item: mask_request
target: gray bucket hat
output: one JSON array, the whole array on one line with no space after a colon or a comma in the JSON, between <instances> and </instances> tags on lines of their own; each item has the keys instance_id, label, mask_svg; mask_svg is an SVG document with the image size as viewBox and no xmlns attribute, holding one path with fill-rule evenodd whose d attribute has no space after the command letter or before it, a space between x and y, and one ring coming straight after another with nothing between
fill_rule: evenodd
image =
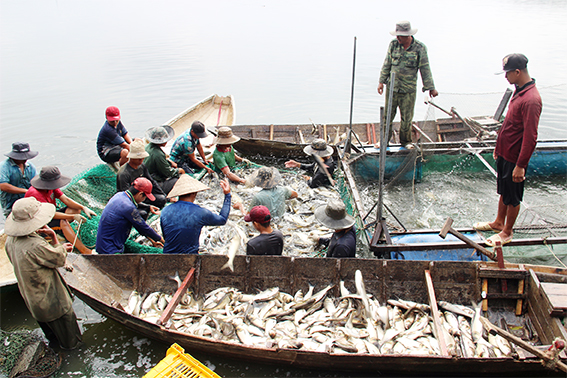
<instances>
[{"instance_id":1,"label":"gray bucket hat","mask_svg":"<svg viewBox=\"0 0 567 378\"><path fill-rule=\"evenodd\" d=\"M312 141L311 145L309 145L304 148L304 152L309 155L317 155L321 157L325 157L333 155L333 151L334 151L332 147L327 145L325 141L322 139L316 139Z\"/></svg>"},{"instance_id":2,"label":"gray bucket hat","mask_svg":"<svg viewBox=\"0 0 567 378\"><path fill-rule=\"evenodd\" d=\"M417 29L412 29L409 21L401 21L396 24L396 28L395 31L391 31L390 34L394 36L411 36L416 34L417 33Z\"/></svg>"},{"instance_id":3,"label":"gray bucket hat","mask_svg":"<svg viewBox=\"0 0 567 378\"><path fill-rule=\"evenodd\" d=\"M175 135L175 131L171 126L167 125L158 126L149 128L145 133L145 137L150 143L159 144L165 143L172 139Z\"/></svg>"},{"instance_id":4,"label":"gray bucket hat","mask_svg":"<svg viewBox=\"0 0 567 378\"><path fill-rule=\"evenodd\" d=\"M12 144L12 151L4 155L15 160L26 160L34 158L38 155L38 151L31 151L28 143L20 142L16 142Z\"/></svg>"},{"instance_id":5,"label":"gray bucket hat","mask_svg":"<svg viewBox=\"0 0 567 378\"><path fill-rule=\"evenodd\" d=\"M337 230L348 228L354 225L355 219L346 212L346 208L344 203L340 200L330 199L326 205L322 205L315 210L314 214L318 221L324 225L329 228Z\"/></svg>"},{"instance_id":6,"label":"gray bucket hat","mask_svg":"<svg viewBox=\"0 0 567 378\"><path fill-rule=\"evenodd\" d=\"M233 135L232 129L229 127L223 126L218 129L217 137L215 138L213 143L221 145L226 145L235 143L240 140L240 137Z\"/></svg>"},{"instance_id":7,"label":"gray bucket hat","mask_svg":"<svg viewBox=\"0 0 567 378\"><path fill-rule=\"evenodd\" d=\"M53 204L40 202L34 197L26 197L16 201L13 206L11 212L6 219L5 224L5 232L7 235L16 237L28 235L50 222L54 215L56 210Z\"/></svg>"},{"instance_id":8,"label":"gray bucket hat","mask_svg":"<svg viewBox=\"0 0 567 378\"><path fill-rule=\"evenodd\" d=\"M281 175L278 170L274 167L262 167L253 172L249 179L250 184L256 186L266 189L271 189L277 186L281 181Z\"/></svg>"},{"instance_id":9,"label":"gray bucket hat","mask_svg":"<svg viewBox=\"0 0 567 378\"><path fill-rule=\"evenodd\" d=\"M32 186L37 189L52 190L60 188L66 185L71 181L70 177L62 175L59 169L55 166L46 166L41 169L40 173L36 176L30 181Z\"/></svg>"}]
</instances>

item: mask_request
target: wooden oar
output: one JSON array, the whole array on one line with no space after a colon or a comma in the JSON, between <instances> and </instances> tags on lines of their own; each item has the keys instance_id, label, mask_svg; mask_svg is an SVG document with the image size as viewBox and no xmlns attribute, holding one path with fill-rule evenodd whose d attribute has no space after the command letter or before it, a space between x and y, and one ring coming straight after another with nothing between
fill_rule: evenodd
<instances>
[{"instance_id":1,"label":"wooden oar","mask_svg":"<svg viewBox=\"0 0 567 378\"><path fill-rule=\"evenodd\" d=\"M192 283L195 273L195 268L191 268L188 273L180 287L177 290L166 308L159 319L156 323L159 326L163 325L169 320L173 313L175 309L181 300L182 297L186 291L188 286Z\"/></svg>"},{"instance_id":2,"label":"wooden oar","mask_svg":"<svg viewBox=\"0 0 567 378\"><path fill-rule=\"evenodd\" d=\"M562 362L558 360L556 361L547 354L534 347L520 338L519 338L508 332L498 327L493 324L487 319L483 317L480 317L480 320L489 333L493 334L497 334L501 336L510 342L511 342L531 353L561 370L567 373L567 365Z\"/></svg>"},{"instance_id":3,"label":"wooden oar","mask_svg":"<svg viewBox=\"0 0 567 378\"><path fill-rule=\"evenodd\" d=\"M333 179L326 167L323 160L320 156L313 154L311 155L318 165L320 169L324 172L332 186L336 185L335 184Z\"/></svg>"}]
</instances>

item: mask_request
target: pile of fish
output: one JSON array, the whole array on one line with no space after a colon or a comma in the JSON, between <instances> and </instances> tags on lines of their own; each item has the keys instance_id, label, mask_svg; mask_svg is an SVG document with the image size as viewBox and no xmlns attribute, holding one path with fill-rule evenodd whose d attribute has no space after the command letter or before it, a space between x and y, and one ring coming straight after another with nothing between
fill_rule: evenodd
<instances>
[{"instance_id":1,"label":"pile of fish","mask_svg":"<svg viewBox=\"0 0 567 378\"><path fill-rule=\"evenodd\" d=\"M282 171L282 184L289 187L298 193L298 198L291 199L286 201L287 211L282 217L273 219L272 227L281 231L284 236L283 256L315 256L319 250L314 240L317 237L330 236L332 231L320 224L313 215L316 208L327 203L329 199L340 199L339 193L331 188L324 187L311 189L298 171ZM227 254L231 257L231 252L245 254L247 240L259 234L250 223L245 222L241 211L233 208L230 213L229 220L225 226L207 226L202 229L200 240L200 254ZM204 176L202 182L212 189L198 193L196 200L197 204L216 213L220 211L224 200L224 196L220 187L218 174ZM243 203L247 211L253 197L262 188L231 184L232 204L239 202ZM249 177L255 169L245 167L237 172L243 177ZM152 228L161 235L159 218L149 224ZM144 244L151 245L144 236L140 236L136 241Z\"/></svg>"},{"instance_id":2,"label":"pile of fish","mask_svg":"<svg viewBox=\"0 0 567 378\"><path fill-rule=\"evenodd\" d=\"M439 338L443 338L449 354L458 357L500 357L512 355L512 346L500 336L483 336L480 305L474 309L464 306L440 301L442 326L440 335L435 335L429 306L399 299L381 303L366 292L361 272L357 270L355 275L356 293L350 293L341 280L339 298L331 297L331 284L316 293L311 285L305 294L301 289L293 295L281 291L276 287L265 290L257 294L246 294L233 287L224 287L213 290L202 297L196 297L188 291L166 325L170 329L196 336L209 337L215 340L236 343L251 347L266 348L287 348L330 353L399 354L410 355L440 355ZM157 292L148 295L143 301L135 290L130 296L126 311L154 324L159 318L172 296ZM179 276L173 278L180 284Z\"/></svg>"}]
</instances>

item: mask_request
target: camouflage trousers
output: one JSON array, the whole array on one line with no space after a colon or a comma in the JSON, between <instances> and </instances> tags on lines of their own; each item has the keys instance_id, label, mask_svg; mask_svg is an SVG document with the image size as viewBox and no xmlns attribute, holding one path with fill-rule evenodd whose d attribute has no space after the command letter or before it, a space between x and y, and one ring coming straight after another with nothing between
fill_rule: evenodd
<instances>
[{"instance_id":1,"label":"camouflage trousers","mask_svg":"<svg viewBox=\"0 0 567 378\"><path fill-rule=\"evenodd\" d=\"M407 144L412 142L412 122L414 113L416 97L416 92L406 93L393 92L391 120L389 131L388 140L389 142L392 138L393 130L392 122L395 117L398 107L400 110L401 122L399 136L401 145L404 146ZM386 94L385 112L384 116L386 119L387 114L389 95L389 90L387 87ZM385 119L382 124L386 124Z\"/></svg>"}]
</instances>

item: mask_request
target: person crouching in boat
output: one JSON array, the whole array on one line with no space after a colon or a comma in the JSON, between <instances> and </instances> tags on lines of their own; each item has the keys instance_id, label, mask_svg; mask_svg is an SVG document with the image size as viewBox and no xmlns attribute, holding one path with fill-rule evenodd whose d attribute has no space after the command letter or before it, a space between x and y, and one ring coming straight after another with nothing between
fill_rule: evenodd
<instances>
[{"instance_id":1,"label":"person crouching in boat","mask_svg":"<svg viewBox=\"0 0 567 378\"><path fill-rule=\"evenodd\" d=\"M200 139L208 136L203 123L199 121L194 121L190 129L186 131L176 139L172 147L170 156L172 161L176 163L178 167L183 169L187 173L193 173L193 169L205 169L209 173L213 173L213 170L205 164L209 163L206 158ZM202 162L198 160L195 154L195 150L197 150L202 159Z\"/></svg>"},{"instance_id":2,"label":"person crouching in boat","mask_svg":"<svg viewBox=\"0 0 567 378\"><path fill-rule=\"evenodd\" d=\"M231 172L231 168L235 168L236 162L241 162L249 164L249 160L242 158L236 154L232 145L233 144L240 140L240 137L234 136L232 130L228 127L220 127L218 130L218 134L213 141L216 145L215 151L213 153L213 160L215 167L225 175L230 181L242 184L246 183L246 180Z\"/></svg>"},{"instance_id":3,"label":"person crouching in boat","mask_svg":"<svg viewBox=\"0 0 567 378\"><path fill-rule=\"evenodd\" d=\"M56 268L65 266L67 253L72 251L73 247L71 243L60 244L54 231L47 226L55 213L55 205L48 203L42 203L32 196L15 201L11 214L7 217L5 225L5 232L8 236L6 240L5 249L8 257L13 266L18 283L19 290L29 311L40 326L53 347L58 344L62 349L75 349L82 340L81 332L72 306L73 302L68 288ZM47 236L48 242L42 235Z\"/></svg>"},{"instance_id":4,"label":"person crouching in boat","mask_svg":"<svg viewBox=\"0 0 567 378\"><path fill-rule=\"evenodd\" d=\"M317 208L314 213L317 220L322 224L327 227L335 230L331 238L316 238L318 244L328 245L326 257L341 258L352 258L356 257L356 230L354 226L355 219L347 213L344 203L339 200L329 200L327 205L323 205Z\"/></svg>"},{"instance_id":5,"label":"person crouching in boat","mask_svg":"<svg viewBox=\"0 0 567 378\"><path fill-rule=\"evenodd\" d=\"M106 117L106 121L100 131L97 140L97 152L101 160L112 165L117 169L121 166L126 163L129 149L132 142L127 130L121 121L120 110L114 106L110 106L105 111Z\"/></svg>"},{"instance_id":6,"label":"person crouching in boat","mask_svg":"<svg viewBox=\"0 0 567 378\"><path fill-rule=\"evenodd\" d=\"M243 219L247 222L252 222L255 229L261 233L247 242L247 246L246 255L281 255L283 250L283 243L284 245L283 234L278 230L273 230L270 223L271 219L271 214L267 207L261 205L253 207L250 211Z\"/></svg>"},{"instance_id":7,"label":"person crouching in boat","mask_svg":"<svg viewBox=\"0 0 567 378\"><path fill-rule=\"evenodd\" d=\"M205 209L194 203L198 192L210 189L209 187L184 173L180 178L169 194L168 198L179 197L178 201L164 208L160 219L162 232L165 240L164 253L185 254L198 254L199 250L199 241L201 230L203 226L216 226L226 224L230 212L231 202L230 184L226 179L219 182L225 196L223 205L219 214L215 214L209 210Z\"/></svg>"},{"instance_id":8,"label":"person crouching in boat","mask_svg":"<svg viewBox=\"0 0 567 378\"><path fill-rule=\"evenodd\" d=\"M82 210L89 218L97 214L87 207L80 204L65 195L60 188L68 184L72 179L61 174L59 169L54 166L46 166L41 169L40 174L31 180L31 186L26 193L24 197L35 197L39 202L46 203L52 203L55 207L58 198L66 207L56 212L52 220L48 225L54 230L60 232L61 230L61 221L65 221L70 222L75 221L79 223L86 221L86 218L80 214Z\"/></svg>"},{"instance_id":9,"label":"person crouching in boat","mask_svg":"<svg viewBox=\"0 0 567 378\"><path fill-rule=\"evenodd\" d=\"M314 172L312 179L308 175L303 177L308 180L308 187L315 188L322 186L329 186L331 184L327 175L319 166L316 162L309 164L300 163L294 160L290 160L284 163L286 168L300 168L304 170ZM336 164L332 158L333 148L327 145L323 139L314 139L312 144L305 147L304 152L308 155L314 155L320 157L323 161L323 163L329 175L332 176L336 167Z\"/></svg>"},{"instance_id":10,"label":"person crouching in boat","mask_svg":"<svg viewBox=\"0 0 567 378\"><path fill-rule=\"evenodd\" d=\"M27 161L39 155L37 151L31 151L28 143L18 142L12 143L12 151L4 155L8 157L4 162L0 163L0 202L5 218L9 215L12 210L13 204L19 199L23 198L25 194L31 185L31 179L36 176L37 170L33 163Z\"/></svg>"},{"instance_id":11,"label":"person crouching in boat","mask_svg":"<svg viewBox=\"0 0 567 378\"><path fill-rule=\"evenodd\" d=\"M147 219L150 212L156 214L166 205L166 194L152 177L144 163L144 159L150 155L145 150L144 142L140 139L136 139L131 143L131 148L128 154L129 161L121 167L116 176L117 186L117 191L126 191L138 177L143 177L149 180L152 184L152 193L155 198L152 202L148 197L142 202L138 204L138 209L144 220Z\"/></svg>"},{"instance_id":12,"label":"person crouching in boat","mask_svg":"<svg viewBox=\"0 0 567 378\"><path fill-rule=\"evenodd\" d=\"M100 254L115 254L124 252L124 245L130 233L132 226L141 234L145 236L150 240L154 247L163 247L164 239L146 223L140 214L138 208L138 204L144 201L146 197L153 201L155 198L152 193L152 184L147 178L139 177L134 181L129 189L123 192L116 193L109 201L102 213L98 227L96 243L96 252Z\"/></svg>"},{"instance_id":13,"label":"person crouching in boat","mask_svg":"<svg viewBox=\"0 0 567 378\"><path fill-rule=\"evenodd\" d=\"M286 208L285 200L298 197L298 193L289 187L279 185L281 182L281 176L278 170L274 167L261 167L252 174L248 180L249 183L255 186L262 188L262 190L255 194L251 201L250 210L256 206L265 206L269 211L272 217L280 217L284 215Z\"/></svg>"},{"instance_id":14,"label":"person crouching in boat","mask_svg":"<svg viewBox=\"0 0 567 378\"><path fill-rule=\"evenodd\" d=\"M160 186L163 191L167 194L169 193L179 178L185 172L182 168L177 168L177 164L168 159L162 148L166 146L167 142L173 138L175 133L172 127L167 125L148 128L146 132L145 137L149 143L145 148L149 156L145 158L144 162L149 172L154 179Z\"/></svg>"}]
</instances>

